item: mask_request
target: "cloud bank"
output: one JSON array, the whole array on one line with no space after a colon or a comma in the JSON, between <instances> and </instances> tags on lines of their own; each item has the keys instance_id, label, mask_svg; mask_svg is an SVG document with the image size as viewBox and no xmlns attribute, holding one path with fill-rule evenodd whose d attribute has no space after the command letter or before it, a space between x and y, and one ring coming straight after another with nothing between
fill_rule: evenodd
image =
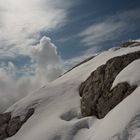
<instances>
[{"instance_id":1,"label":"cloud bank","mask_svg":"<svg viewBox=\"0 0 140 140\"><path fill-rule=\"evenodd\" d=\"M8 65L5 67L1 67L0 70L0 112L4 111L4 110L18 100L22 98L28 94L31 93L42 86L46 83L55 79L61 75L63 71L61 64L61 59L57 52L56 46L52 43L50 38L46 37L43 37L40 41L40 43L35 46L32 46L32 49L30 49L30 55L32 63L32 64L28 70L26 69L24 70L27 70L24 75L20 76L17 75L18 71L20 71L12 62L8 62ZM29 73L31 72L32 74Z\"/></svg>"}]
</instances>

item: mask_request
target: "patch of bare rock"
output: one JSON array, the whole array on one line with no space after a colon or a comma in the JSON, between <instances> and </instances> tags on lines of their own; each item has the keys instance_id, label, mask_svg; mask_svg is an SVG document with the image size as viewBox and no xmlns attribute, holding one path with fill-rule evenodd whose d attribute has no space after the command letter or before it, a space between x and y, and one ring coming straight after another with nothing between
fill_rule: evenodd
<instances>
[{"instance_id":1,"label":"patch of bare rock","mask_svg":"<svg viewBox=\"0 0 140 140\"><path fill-rule=\"evenodd\" d=\"M0 114L0 140L5 140L5 139L14 135L15 135L25 122L33 115L34 111L34 109L32 108L30 109L29 109L25 115L23 120L21 120L20 116L12 117L11 112L7 112L7 113Z\"/></svg>"},{"instance_id":2,"label":"patch of bare rock","mask_svg":"<svg viewBox=\"0 0 140 140\"><path fill-rule=\"evenodd\" d=\"M120 83L115 87L112 89L111 89L113 82L118 74L128 65L135 60L140 58L140 51L136 52L124 55L115 57L107 61L107 63L99 67L94 71L91 74L87 79L87 80L82 83L81 84L79 88L79 93L81 97L81 113L83 117L94 115L98 117L100 119L105 117L107 113L111 110L117 105L124 99L134 91L137 87L136 85L130 86L127 82L121 83Z\"/></svg>"}]
</instances>

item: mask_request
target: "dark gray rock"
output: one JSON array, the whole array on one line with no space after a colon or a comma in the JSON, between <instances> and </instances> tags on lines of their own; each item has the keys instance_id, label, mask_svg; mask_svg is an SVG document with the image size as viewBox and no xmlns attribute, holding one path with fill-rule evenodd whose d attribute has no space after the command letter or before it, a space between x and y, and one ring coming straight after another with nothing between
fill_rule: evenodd
<instances>
[{"instance_id":1,"label":"dark gray rock","mask_svg":"<svg viewBox=\"0 0 140 140\"><path fill-rule=\"evenodd\" d=\"M7 124L4 124L0 126L0 140L3 140L8 137L7 130L6 131L7 127Z\"/></svg>"},{"instance_id":2,"label":"dark gray rock","mask_svg":"<svg viewBox=\"0 0 140 140\"><path fill-rule=\"evenodd\" d=\"M7 132L9 137L15 135L20 128L21 128L22 124L22 123L19 116L12 118L9 122L7 128Z\"/></svg>"},{"instance_id":3,"label":"dark gray rock","mask_svg":"<svg viewBox=\"0 0 140 140\"><path fill-rule=\"evenodd\" d=\"M82 116L87 116L94 115L98 117L98 118L102 118L112 109L125 98L133 92L136 88L136 86L131 86L127 83L121 83L119 84L111 90L110 90L112 86L114 80L120 71L121 71L129 64L135 60L140 58L140 51L136 52L135 52L121 56L118 56L113 58L108 61L107 62L106 64L99 67L93 72L91 74L87 79L87 80L82 83L79 88L79 93L82 98L81 99L81 110Z\"/></svg>"},{"instance_id":4,"label":"dark gray rock","mask_svg":"<svg viewBox=\"0 0 140 140\"><path fill-rule=\"evenodd\" d=\"M114 89L107 93L106 94L106 95L100 97L96 106L98 111L97 110L97 114L98 118L102 118L112 109L124 99L129 95L135 90L137 86L131 86L126 82L118 84Z\"/></svg>"},{"instance_id":5,"label":"dark gray rock","mask_svg":"<svg viewBox=\"0 0 140 140\"><path fill-rule=\"evenodd\" d=\"M133 47L140 46L140 42L134 41L132 41L128 42L130 41L123 43L119 46L122 48Z\"/></svg>"},{"instance_id":6,"label":"dark gray rock","mask_svg":"<svg viewBox=\"0 0 140 140\"><path fill-rule=\"evenodd\" d=\"M11 118L11 113L9 112L7 113L0 114L0 140L4 140L4 137L5 139L8 135L7 134L7 125Z\"/></svg>"},{"instance_id":7,"label":"dark gray rock","mask_svg":"<svg viewBox=\"0 0 140 140\"><path fill-rule=\"evenodd\" d=\"M11 113L9 112L10 113L6 113L0 114L0 140L4 140L5 138L10 137L16 134L18 131L22 126L34 113L35 109L31 108L30 108L25 115L23 120L20 119L20 116L12 117L11 118Z\"/></svg>"},{"instance_id":8,"label":"dark gray rock","mask_svg":"<svg viewBox=\"0 0 140 140\"><path fill-rule=\"evenodd\" d=\"M35 109L34 108L30 108L27 112L25 117L23 121L21 122L24 123L34 114Z\"/></svg>"},{"instance_id":9,"label":"dark gray rock","mask_svg":"<svg viewBox=\"0 0 140 140\"><path fill-rule=\"evenodd\" d=\"M0 114L0 126L8 122L9 122L9 121L11 118L11 113L9 111L8 113Z\"/></svg>"}]
</instances>

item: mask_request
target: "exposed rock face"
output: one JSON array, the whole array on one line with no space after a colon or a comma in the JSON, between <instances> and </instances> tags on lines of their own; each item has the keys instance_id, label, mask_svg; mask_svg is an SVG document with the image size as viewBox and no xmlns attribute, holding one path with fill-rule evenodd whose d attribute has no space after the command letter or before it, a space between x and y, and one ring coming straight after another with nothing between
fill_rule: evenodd
<instances>
[{"instance_id":1,"label":"exposed rock face","mask_svg":"<svg viewBox=\"0 0 140 140\"><path fill-rule=\"evenodd\" d=\"M140 45L140 42L134 41L130 41L132 42L126 42L121 44L120 47L123 48L131 47L135 47Z\"/></svg>"},{"instance_id":2,"label":"exposed rock face","mask_svg":"<svg viewBox=\"0 0 140 140\"><path fill-rule=\"evenodd\" d=\"M7 127L9 122L11 118L11 113L3 113L5 114L0 114L0 140L4 140L7 136L8 137L7 131Z\"/></svg>"},{"instance_id":3,"label":"exposed rock face","mask_svg":"<svg viewBox=\"0 0 140 140\"><path fill-rule=\"evenodd\" d=\"M7 130L6 132L7 126L7 124L4 124L0 126L0 140L4 140L7 136Z\"/></svg>"},{"instance_id":4,"label":"exposed rock face","mask_svg":"<svg viewBox=\"0 0 140 140\"><path fill-rule=\"evenodd\" d=\"M139 51L137 52L136 52L128 54L121 56L115 57L109 60L106 64L99 67L93 72L91 74L86 81L85 81L80 85L79 89L79 93L82 98L81 99L81 112L83 116L86 116L95 115L99 118L103 118L106 114L118 104L125 98L133 92L136 88L136 86L131 86L127 83L126 82L118 84L118 85L111 90L111 89L113 82L120 71L121 71L129 64L135 60L140 58L140 51Z\"/></svg>"},{"instance_id":5,"label":"exposed rock face","mask_svg":"<svg viewBox=\"0 0 140 140\"><path fill-rule=\"evenodd\" d=\"M8 122L9 122L9 121L11 118L11 113L3 113L5 114L0 114L0 126Z\"/></svg>"},{"instance_id":6,"label":"exposed rock face","mask_svg":"<svg viewBox=\"0 0 140 140\"><path fill-rule=\"evenodd\" d=\"M9 122L7 128L7 133L9 137L12 136L17 133L17 131L21 128L22 124L22 123L19 116L12 118Z\"/></svg>"},{"instance_id":7,"label":"exposed rock face","mask_svg":"<svg viewBox=\"0 0 140 140\"><path fill-rule=\"evenodd\" d=\"M34 109L32 108L30 109L29 109L25 115L23 120L20 119L20 116L17 116L12 118L11 114L10 112L2 114L0 114L0 140L4 140L5 138L10 137L16 134L17 132L28 119L33 115L34 111Z\"/></svg>"}]
</instances>

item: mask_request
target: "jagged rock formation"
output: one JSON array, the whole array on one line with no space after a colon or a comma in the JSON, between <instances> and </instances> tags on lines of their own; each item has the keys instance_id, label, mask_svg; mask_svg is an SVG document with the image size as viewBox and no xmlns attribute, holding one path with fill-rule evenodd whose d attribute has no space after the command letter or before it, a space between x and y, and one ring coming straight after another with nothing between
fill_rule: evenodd
<instances>
[{"instance_id":1,"label":"jagged rock formation","mask_svg":"<svg viewBox=\"0 0 140 140\"><path fill-rule=\"evenodd\" d=\"M20 116L12 117L12 116L10 112L6 113L0 114L0 140L4 140L5 138L10 137L16 134L17 132L26 121L33 115L34 111L34 109L32 108L30 109L29 109L25 115L23 120L21 120Z\"/></svg>"},{"instance_id":2,"label":"jagged rock formation","mask_svg":"<svg viewBox=\"0 0 140 140\"><path fill-rule=\"evenodd\" d=\"M120 71L121 71L129 64L135 60L140 58L140 51L136 52L128 54L121 56L115 57L107 61L107 63L99 67L93 72L91 74L86 81L85 81L80 85L79 89L79 93L81 97L81 112L84 117L86 116L95 115L99 118L101 119L102 118L112 109L135 90L137 86L131 86L127 83L126 82L118 84L117 86L112 89L111 89L113 82Z\"/></svg>"}]
</instances>

